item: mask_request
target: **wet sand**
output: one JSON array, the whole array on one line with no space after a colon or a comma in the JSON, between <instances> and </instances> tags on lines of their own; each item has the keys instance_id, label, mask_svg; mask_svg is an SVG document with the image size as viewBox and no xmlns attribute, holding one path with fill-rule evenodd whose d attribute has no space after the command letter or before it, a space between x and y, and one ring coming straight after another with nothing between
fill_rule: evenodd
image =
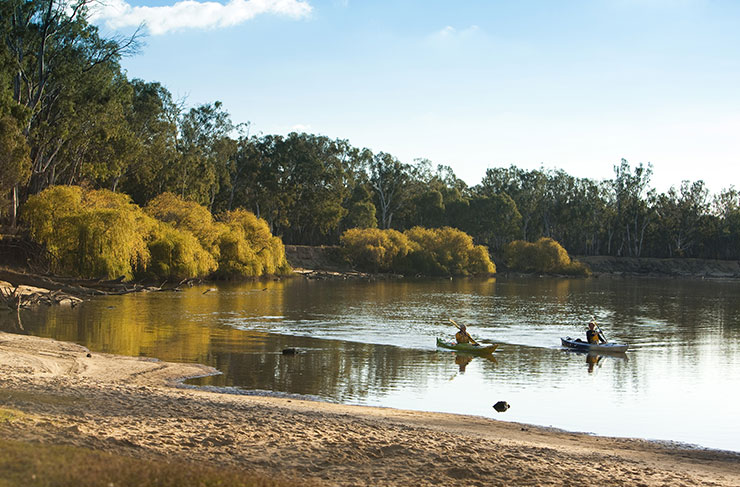
<instances>
[{"instance_id":1,"label":"wet sand","mask_svg":"<svg viewBox=\"0 0 740 487\"><path fill-rule=\"evenodd\" d=\"M555 485L592 486L740 486L740 454L710 450L697 450L639 440L597 437L477 417L342 405L287 398L214 393L180 386L182 378L216 373L211 367L92 353L76 344L0 332L0 408L19 410L25 414L11 423L0 424L0 433L8 438L56 444L71 444L148 459L176 458L215 465L231 465L272 474L309 479L325 485L482 486Z\"/></svg>"}]
</instances>

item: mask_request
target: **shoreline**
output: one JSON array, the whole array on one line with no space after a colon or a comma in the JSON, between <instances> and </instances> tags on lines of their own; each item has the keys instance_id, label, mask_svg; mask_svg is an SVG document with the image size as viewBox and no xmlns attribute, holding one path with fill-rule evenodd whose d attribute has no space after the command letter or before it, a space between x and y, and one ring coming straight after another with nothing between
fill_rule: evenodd
<instances>
[{"instance_id":1,"label":"shoreline","mask_svg":"<svg viewBox=\"0 0 740 487\"><path fill-rule=\"evenodd\" d=\"M21 441L76 445L141 458L160 460L171 458L220 465L232 465L273 475L286 474L328 485L620 485L740 485L740 453L699 448L654 441L603 437L471 416L339 404L288 397L218 393L182 385L185 378L219 372L204 365L171 363L148 359L91 353L83 346L55 340L0 332L0 410L18 411L17 419L0 423L0 432Z\"/></svg>"}]
</instances>

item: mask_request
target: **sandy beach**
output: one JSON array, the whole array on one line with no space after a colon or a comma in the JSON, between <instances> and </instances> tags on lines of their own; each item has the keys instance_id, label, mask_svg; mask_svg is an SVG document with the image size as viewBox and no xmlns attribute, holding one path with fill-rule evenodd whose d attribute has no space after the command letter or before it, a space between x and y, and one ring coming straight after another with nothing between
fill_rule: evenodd
<instances>
[{"instance_id":1,"label":"sandy beach","mask_svg":"<svg viewBox=\"0 0 740 487\"><path fill-rule=\"evenodd\" d=\"M0 432L7 438L54 444L70 444L146 459L174 458L218 466L229 465L265 473L312 480L322 485L352 486L361 485L475 485L486 486L529 485L740 486L740 453L688 449L645 441L597 437L475 417L343 405L278 397L214 393L180 386L182 378L215 373L210 367L92 353L79 345L35 337L0 333L0 407L24 412L20 419L0 425Z\"/></svg>"}]
</instances>

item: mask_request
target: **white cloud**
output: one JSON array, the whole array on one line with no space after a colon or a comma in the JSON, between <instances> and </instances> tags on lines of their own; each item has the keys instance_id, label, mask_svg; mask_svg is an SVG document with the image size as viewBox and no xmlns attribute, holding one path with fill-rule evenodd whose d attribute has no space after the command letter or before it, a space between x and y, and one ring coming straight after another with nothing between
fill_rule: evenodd
<instances>
[{"instance_id":1,"label":"white cloud","mask_svg":"<svg viewBox=\"0 0 740 487\"><path fill-rule=\"evenodd\" d=\"M262 14L270 14L281 15L293 18L307 17L313 9L306 0L231 0L224 4L213 1L182 0L169 6L153 7L141 6L133 7L125 0L104 0L91 9L91 20L98 23L104 23L108 28L115 29L138 26L144 23L152 35L159 35L174 31L188 29L203 29L235 26Z\"/></svg>"},{"instance_id":2,"label":"white cloud","mask_svg":"<svg viewBox=\"0 0 740 487\"><path fill-rule=\"evenodd\" d=\"M463 41L467 39L473 38L480 34L481 32L480 28L476 25L472 25L464 29L457 29L451 26L447 26L431 35L431 39L438 41Z\"/></svg>"}]
</instances>

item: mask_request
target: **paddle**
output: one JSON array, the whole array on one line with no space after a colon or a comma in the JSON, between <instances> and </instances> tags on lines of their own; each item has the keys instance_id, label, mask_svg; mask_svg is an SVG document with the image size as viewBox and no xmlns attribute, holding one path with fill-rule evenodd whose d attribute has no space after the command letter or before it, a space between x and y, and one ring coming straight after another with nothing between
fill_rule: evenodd
<instances>
[{"instance_id":1,"label":"paddle","mask_svg":"<svg viewBox=\"0 0 740 487\"><path fill-rule=\"evenodd\" d=\"M450 322L468 337L473 345L480 346L480 344L473 339L471 335L466 331L468 330L463 330L461 326L457 324L454 320L448 318Z\"/></svg>"},{"instance_id":2,"label":"paddle","mask_svg":"<svg viewBox=\"0 0 740 487\"><path fill-rule=\"evenodd\" d=\"M595 317L592 316L592 321L594 324L597 330L600 337L603 341L604 343L608 343L608 341L603 333L603 332L598 324L595 320Z\"/></svg>"}]
</instances>

